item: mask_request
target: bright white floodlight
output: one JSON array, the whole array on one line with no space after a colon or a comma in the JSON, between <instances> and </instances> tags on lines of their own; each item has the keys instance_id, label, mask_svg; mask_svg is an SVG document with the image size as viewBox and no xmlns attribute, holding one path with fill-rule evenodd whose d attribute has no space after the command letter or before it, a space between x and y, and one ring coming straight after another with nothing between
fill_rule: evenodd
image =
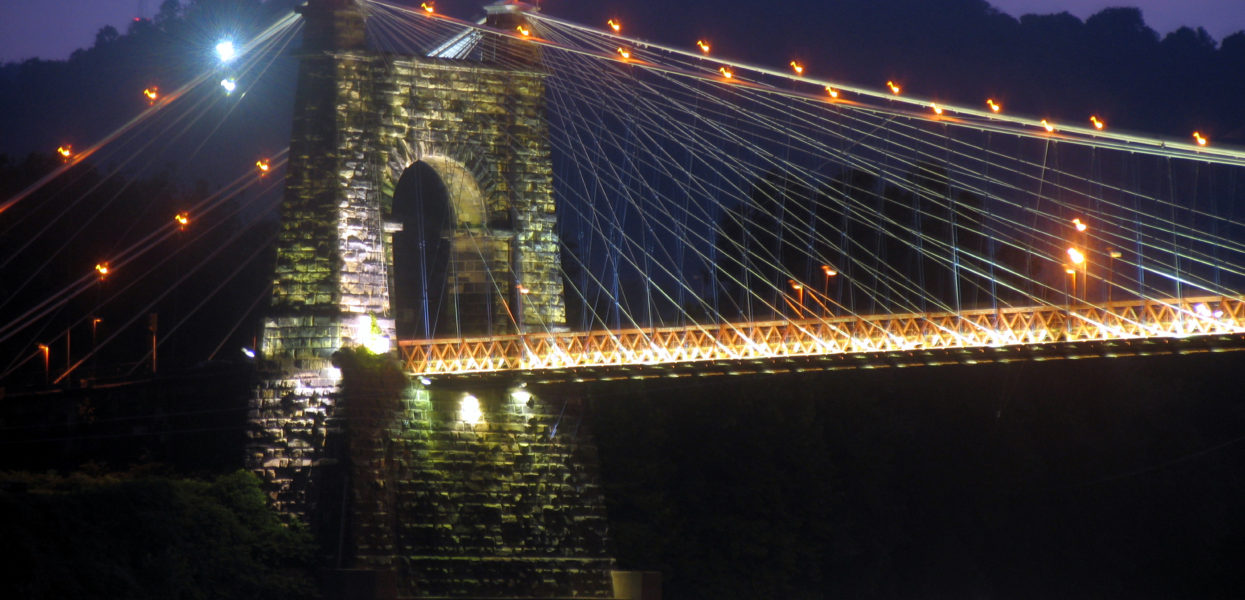
<instances>
[{"instance_id":1,"label":"bright white floodlight","mask_svg":"<svg viewBox=\"0 0 1245 600\"><path fill-rule=\"evenodd\" d=\"M235 90L237 86L236 81L232 78L221 80L220 85L223 87L227 94L232 94Z\"/></svg>"},{"instance_id":2,"label":"bright white floodlight","mask_svg":"<svg viewBox=\"0 0 1245 600\"><path fill-rule=\"evenodd\" d=\"M215 50L218 57L223 63L227 63L233 60L236 56L236 51L233 42L230 40L225 40L220 42L215 46Z\"/></svg>"}]
</instances>

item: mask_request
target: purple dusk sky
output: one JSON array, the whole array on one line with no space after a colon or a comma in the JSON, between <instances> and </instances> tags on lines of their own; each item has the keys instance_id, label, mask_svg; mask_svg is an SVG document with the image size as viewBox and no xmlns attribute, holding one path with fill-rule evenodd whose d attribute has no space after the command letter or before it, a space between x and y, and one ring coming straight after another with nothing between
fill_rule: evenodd
<instances>
[{"instance_id":1,"label":"purple dusk sky","mask_svg":"<svg viewBox=\"0 0 1245 600\"><path fill-rule=\"evenodd\" d=\"M0 63L35 57L50 59L65 59L75 49L91 45L97 30L106 25L113 25L123 32L127 22L135 16L140 6L145 6L146 16L152 16L161 0L0 0ZM1245 0L991 0L992 4L1009 14L1071 12L1082 19L1106 7L1128 5L1141 7L1150 26L1163 34L1184 25L1205 27L1217 40L1245 28ZM556 7L546 2L547 10L556 14Z\"/></svg>"}]
</instances>

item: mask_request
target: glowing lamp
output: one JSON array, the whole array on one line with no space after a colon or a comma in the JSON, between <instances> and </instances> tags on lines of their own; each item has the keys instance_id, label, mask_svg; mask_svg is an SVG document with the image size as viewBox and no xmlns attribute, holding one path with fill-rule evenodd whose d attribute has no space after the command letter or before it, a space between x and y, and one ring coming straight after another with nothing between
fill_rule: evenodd
<instances>
[{"instance_id":1,"label":"glowing lamp","mask_svg":"<svg viewBox=\"0 0 1245 600\"><path fill-rule=\"evenodd\" d=\"M483 414L478 398L470 394L465 394L460 402L460 417L463 422L472 426L476 425L482 420Z\"/></svg>"},{"instance_id":2,"label":"glowing lamp","mask_svg":"<svg viewBox=\"0 0 1245 600\"><path fill-rule=\"evenodd\" d=\"M992 99L987 99L986 103L992 112L997 113L1001 112L1001 105L997 103Z\"/></svg>"},{"instance_id":3,"label":"glowing lamp","mask_svg":"<svg viewBox=\"0 0 1245 600\"><path fill-rule=\"evenodd\" d=\"M1078 232L1085 232L1087 229L1087 224L1083 222L1080 218L1075 218L1071 221Z\"/></svg>"},{"instance_id":4,"label":"glowing lamp","mask_svg":"<svg viewBox=\"0 0 1245 600\"><path fill-rule=\"evenodd\" d=\"M530 37L530 30L522 25L518 25L516 29L522 37Z\"/></svg>"},{"instance_id":5,"label":"glowing lamp","mask_svg":"<svg viewBox=\"0 0 1245 600\"><path fill-rule=\"evenodd\" d=\"M892 81L888 80L887 82L887 86L894 95L899 95L901 91L901 87L897 84Z\"/></svg>"},{"instance_id":6,"label":"glowing lamp","mask_svg":"<svg viewBox=\"0 0 1245 600\"><path fill-rule=\"evenodd\" d=\"M187 212L180 212L175 215L174 220L178 224L180 229L184 230L185 227L189 224L190 220Z\"/></svg>"},{"instance_id":7,"label":"glowing lamp","mask_svg":"<svg viewBox=\"0 0 1245 600\"><path fill-rule=\"evenodd\" d=\"M358 315L355 324L355 341L374 354L384 354L390 351L391 341L388 336L383 335L376 323L374 317L370 315Z\"/></svg>"},{"instance_id":8,"label":"glowing lamp","mask_svg":"<svg viewBox=\"0 0 1245 600\"><path fill-rule=\"evenodd\" d=\"M621 30L621 23L614 19L607 20L607 24L615 33L619 33Z\"/></svg>"},{"instance_id":9,"label":"glowing lamp","mask_svg":"<svg viewBox=\"0 0 1245 600\"><path fill-rule=\"evenodd\" d=\"M99 275L102 280L110 273L110 267L109 263L105 261L105 262L98 263L95 265L95 269Z\"/></svg>"},{"instance_id":10,"label":"glowing lamp","mask_svg":"<svg viewBox=\"0 0 1245 600\"><path fill-rule=\"evenodd\" d=\"M825 89L831 98L839 98L839 92L830 86L826 86Z\"/></svg>"},{"instance_id":11,"label":"glowing lamp","mask_svg":"<svg viewBox=\"0 0 1245 600\"><path fill-rule=\"evenodd\" d=\"M261 177L265 175L269 172L271 168L270 161L267 159L259 159L255 164L258 170Z\"/></svg>"},{"instance_id":12,"label":"glowing lamp","mask_svg":"<svg viewBox=\"0 0 1245 600\"><path fill-rule=\"evenodd\" d=\"M433 4L425 3L421 3L420 8L429 14L433 14L435 9Z\"/></svg>"},{"instance_id":13,"label":"glowing lamp","mask_svg":"<svg viewBox=\"0 0 1245 600\"><path fill-rule=\"evenodd\" d=\"M224 40L216 44L215 49L216 55L222 63L230 63L236 56L236 50L232 41L230 40Z\"/></svg>"},{"instance_id":14,"label":"glowing lamp","mask_svg":"<svg viewBox=\"0 0 1245 600\"><path fill-rule=\"evenodd\" d=\"M1198 132L1194 131L1193 136L1198 146L1207 146L1208 140Z\"/></svg>"},{"instance_id":15,"label":"glowing lamp","mask_svg":"<svg viewBox=\"0 0 1245 600\"><path fill-rule=\"evenodd\" d=\"M696 44L701 51L705 54L708 54L710 51L710 45L706 42L702 40L698 40Z\"/></svg>"},{"instance_id":16,"label":"glowing lamp","mask_svg":"<svg viewBox=\"0 0 1245 600\"><path fill-rule=\"evenodd\" d=\"M930 105L932 109L936 115L942 115L944 111L942 107L941 107L935 103L931 103L931 105Z\"/></svg>"},{"instance_id":17,"label":"glowing lamp","mask_svg":"<svg viewBox=\"0 0 1245 600\"><path fill-rule=\"evenodd\" d=\"M149 104L154 104L158 100L159 96L159 90L157 86L153 86L143 90L143 94L147 99Z\"/></svg>"},{"instance_id":18,"label":"glowing lamp","mask_svg":"<svg viewBox=\"0 0 1245 600\"><path fill-rule=\"evenodd\" d=\"M1043 118L1040 122L1041 126L1049 133L1054 133L1055 129L1054 125L1047 120Z\"/></svg>"},{"instance_id":19,"label":"glowing lamp","mask_svg":"<svg viewBox=\"0 0 1245 600\"><path fill-rule=\"evenodd\" d=\"M1067 249L1067 254L1072 263L1077 264L1081 264L1085 262L1085 257L1083 253L1077 249L1071 247Z\"/></svg>"},{"instance_id":20,"label":"glowing lamp","mask_svg":"<svg viewBox=\"0 0 1245 600\"><path fill-rule=\"evenodd\" d=\"M729 69L724 66L719 68L719 71L725 79L733 79L733 72Z\"/></svg>"},{"instance_id":21,"label":"glowing lamp","mask_svg":"<svg viewBox=\"0 0 1245 600\"><path fill-rule=\"evenodd\" d=\"M221 80L220 85L226 92L226 94L232 94L236 89L237 85L235 79L231 78L228 78Z\"/></svg>"},{"instance_id":22,"label":"glowing lamp","mask_svg":"<svg viewBox=\"0 0 1245 600\"><path fill-rule=\"evenodd\" d=\"M802 75L804 70L803 65L797 61L794 60L789 63L793 70L797 75Z\"/></svg>"},{"instance_id":23,"label":"glowing lamp","mask_svg":"<svg viewBox=\"0 0 1245 600\"><path fill-rule=\"evenodd\" d=\"M618 53L623 59L629 59L631 55L630 51L624 48L620 47L616 49Z\"/></svg>"},{"instance_id":24,"label":"glowing lamp","mask_svg":"<svg viewBox=\"0 0 1245 600\"><path fill-rule=\"evenodd\" d=\"M823 265L822 268L823 273L828 277L832 277L837 275L837 271L836 271L831 267L827 265Z\"/></svg>"},{"instance_id":25,"label":"glowing lamp","mask_svg":"<svg viewBox=\"0 0 1245 600\"><path fill-rule=\"evenodd\" d=\"M1105 123L1099 119L1095 116L1091 116L1090 121L1094 128L1098 130L1103 130L1105 127Z\"/></svg>"},{"instance_id":26,"label":"glowing lamp","mask_svg":"<svg viewBox=\"0 0 1245 600\"><path fill-rule=\"evenodd\" d=\"M72 157L72 145L62 145L57 148L57 152L62 158L66 160Z\"/></svg>"}]
</instances>

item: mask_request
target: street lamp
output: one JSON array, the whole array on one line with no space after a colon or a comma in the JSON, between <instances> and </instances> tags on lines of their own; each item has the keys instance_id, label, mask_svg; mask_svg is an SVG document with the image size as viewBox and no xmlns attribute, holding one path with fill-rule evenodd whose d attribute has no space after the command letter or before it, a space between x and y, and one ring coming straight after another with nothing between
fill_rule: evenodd
<instances>
[{"instance_id":1,"label":"street lamp","mask_svg":"<svg viewBox=\"0 0 1245 600\"><path fill-rule=\"evenodd\" d=\"M1079 266L1082 271L1082 299L1088 301L1086 290L1088 281L1087 274L1087 263L1086 258L1083 252L1074 247L1067 248L1067 254L1074 267ZM1074 284L1073 297L1076 298L1075 289ZM1075 283L1075 273L1073 273L1074 278Z\"/></svg>"},{"instance_id":2,"label":"street lamp","mask_svg":"<svg viewBox=\"0 0 1245 600\"><path fill-rule=\"evenodd\" d=\"M1079 236L1077 243L1080 247L1086 249L1079 260L1073 257L1073 262L1082 267L1082 286L1081 295L1083 301L1088 302L1089 300L1088 294L1089 280L1087 274L1087 269L1088 265L1085 257L1088 252L1089 245L1088 234L1088 223L1079 217L1075 217L1071 222Z\"/></svg>"},{"instance_id":3,"label":"street lamp","mask_svg":"<svg viewBox=\"0 0 1245 600\"><path fill-rule=\"evenodd\" d=\"M829 312L829 308L828 285L831 277L837 276L837 271L828 265L822 265L821 269L824 275L823 290L823 299L825 302L827 312Z\"/></svg>"},{"instance_id":4,"label":"street lamp","mask_svg":"<svg viewBox=\"0 0 1245 600\"><path fill-rule=\"evenodd\" d=\"M42 353L45 375L45 386L49 382L50 376L50 349L48 345L41 343L37 345L38 351Z\"/></svg>"},{"instance_id":5,"label":"street lamp","mask_svg":"<svg viewBox=\"0 0 1245 600\"><path fill-rule=\"evenodd\" d=\"M1071 277L1071 297L1069 298L1067 291L1065 294L1065 302L1070 308L1071 299L1075 299L1077 286L1076 281L1076 269L1069 266L1065 268L1065 272Z\"/></svg>"},{"instance_id":6,"label":"street lamp","mask_svg":"<svg viewBox=\"0 0 1245 600\"><path fill-rule=\"evenodd\" d=\"M792 279L788 279L788 283L797 294L797 318L803 318L803 306L804 286Z\"/></svg>"},{"instance_id":7,"label":"street lamp","mask_svg":"<svg viewBox=\"0 0 1245 600\"><path fill-rule=\"evenodd\" d=\"M1107 252L1109 259L1109 271L1108 294L1108 304L1112 301L1113 290L1114 286L1114 260L1122 257L1122 252L1114 248L1107 248Z\"/></svg>"}]
</instances>

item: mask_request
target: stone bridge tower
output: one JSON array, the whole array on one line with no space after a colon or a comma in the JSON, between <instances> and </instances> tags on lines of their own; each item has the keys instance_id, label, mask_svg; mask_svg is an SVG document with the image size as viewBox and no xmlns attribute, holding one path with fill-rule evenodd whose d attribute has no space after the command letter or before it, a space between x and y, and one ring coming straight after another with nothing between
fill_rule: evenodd
<instances>
[{"instance_id":1,"label":"stone bridge tower","mask_svg":"<svg viewBox=\"0 0 1245 600\"><path fill-rule=\"evenodd\" d=\"M264 325L263 355L302 372L322 369L335 349L379 337L400 338L458 337L566 328L547 127L544 117L544 81L535 59L525 71L504 67L484 61L466 62L376 54L366 51L364 11L351 0L311 0L303 9L306 25L270 316ZM508 26L517 14L493 6L491 20Z\"/></svg>"},{"instance_id":2,"label":"stone bridge tower","mask_svg":"<svg viewBox=\"0 0 1245 600\"><path fill-rule=\"evenodd\" d=\"M266 482L281 509L306 516L322 537L337 535L337 563L393 576L404 596L598 596L609 594L603 502L595 478L595 447L579 427L582 402L572 393L530 391L499 380L467 391L470 382L438 382L438 390L410 381L390 365L382 377L360 345L382 355L395 338L454 337L565 329L565 315L542 72L535 46L500 36L483 35L478 60L462 61L378 53L367 50L365 6L350 0L309 0L302 10L305 26L271 306L263 331L261 351L268 373L253 401L248 461ZM524 15L510 2L488 7L490 26L511 32ZM462 417L466 400L479 407L479 417Z\"/></svg>"}]
</instances>

